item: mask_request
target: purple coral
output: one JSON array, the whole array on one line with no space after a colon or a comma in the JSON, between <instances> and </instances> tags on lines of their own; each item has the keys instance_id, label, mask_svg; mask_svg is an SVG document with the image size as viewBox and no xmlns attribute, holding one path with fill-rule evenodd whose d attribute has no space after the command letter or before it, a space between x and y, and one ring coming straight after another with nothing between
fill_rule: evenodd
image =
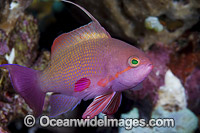
<instances>
[{"instance_id":1,"label":"purple coral","mask_svg":"<svg viewBox=\"0 0 200 133\"><path fill-rule=\"evenodd\" d=\"M8 44L8 42L7 38L8 38L6 34L3 30L0 29L0 55L3 55L9 52L9 48L7 44Z\"/></svg>"},{"instance_id":2,"label":"purple coral","mask_svg":"<svg viewBox=\"0 0 200 133\"><path fill-rule=\"evenodd\" d=\"M188 101L188 105L190 109L194 111L195 113L199 114L200 112L200 69L195 69L190 76L188 76L185 83L185 87L187 92L188 97L189 97Z\"/></svg>"}]
</instances>

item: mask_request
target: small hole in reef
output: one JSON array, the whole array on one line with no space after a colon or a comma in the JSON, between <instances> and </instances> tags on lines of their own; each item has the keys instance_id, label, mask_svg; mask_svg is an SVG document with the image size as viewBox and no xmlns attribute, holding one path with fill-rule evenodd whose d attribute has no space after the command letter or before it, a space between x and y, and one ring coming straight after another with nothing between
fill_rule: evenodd
<instances>
[{"instance_id":1,"label":"small hole in reef","mask_svg":"<svg viewBox=\"0 0 200 133\"><path fill-rule=\"evenodd\" d=\"M13 3L18 4L18 1L14 0Z\"/></svg>"}]
</instances>

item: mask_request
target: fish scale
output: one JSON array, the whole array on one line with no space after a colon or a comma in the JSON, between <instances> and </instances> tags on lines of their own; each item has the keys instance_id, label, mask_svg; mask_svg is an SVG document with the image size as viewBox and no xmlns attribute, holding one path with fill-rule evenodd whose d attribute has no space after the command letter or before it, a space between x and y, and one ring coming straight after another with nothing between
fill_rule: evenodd
<instances>
[{"instance_id":1,"label":"fish scale","mask_svg":"<svg viewBox=\"0 0 200 133\"><path fill-rule=\"evenodd\" d=\"M103 45L106 45L106 43L101 43L105 41L99 40L97 38L96 42L95 40L90 41L86 41L82 43L78 44L74 47L67 47L67 45L61 53L59 54L63 56L55 56L52 60L51 65L45 69L41 76L41 83L46 92L56 90L59 92L61 91L65 94L69 94L68 93L73 91L75 82L79 79L86 77L92 79L94 74L98 73L100 76L103 68L103 66L102 66L104 58L103 54L105 54L105 49ZM52 87L53 88L48 88L47 86L52 83L55 84L55 82L59 83L59 84ZM63 91L63 87L67 88L65 90L66 92ZM77 52L77 49L79 49L79 52ZM87 58L91 59L93 60L87 60L89 59ZM52 79L53 80L48 80L48 79ZM80 69L75 69L78 68Z\"/></svg>"}]
</instances>

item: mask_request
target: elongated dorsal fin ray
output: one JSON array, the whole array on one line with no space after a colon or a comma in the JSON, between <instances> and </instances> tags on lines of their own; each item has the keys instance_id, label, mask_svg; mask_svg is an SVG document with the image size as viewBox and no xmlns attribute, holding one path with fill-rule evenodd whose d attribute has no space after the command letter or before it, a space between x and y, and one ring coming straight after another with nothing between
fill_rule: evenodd
<instances>
[{"instance_id":1,"label":"elongated dorsal fin ray","mask_svg":"<svg viewBox=\"0 0 200 133\"><path fill-rule=\"evenodd\" d=\"M85 41L97 39L109 38L111 37L109 34L99 23L90 13L80 6L70 1L62 0L65 2L67 2L73 4L83 10L92 20L93 21L88 24L80 27L70 32L66 33L64 33L59 36L55 39L51 48L51 59L55 57L55 55L61 56L59 55L67 51L63 51L65 50L69 47L81 43Z\"/></svg>"},{"instance_id":2,"label":"elongated dorsal fin ray","mask_svg":"<svg viewBox=\"0 0 200 133\"><path fill-rule=\"evenodd\" d=\"M63 0L61 1L66 2L74 5L81 9L81 10L89 16L92 20L93 21L98 23L99 25L99 23L87 10L80 6L75 3L72 2L67 0Z\"/></svg>"}]
</instances>

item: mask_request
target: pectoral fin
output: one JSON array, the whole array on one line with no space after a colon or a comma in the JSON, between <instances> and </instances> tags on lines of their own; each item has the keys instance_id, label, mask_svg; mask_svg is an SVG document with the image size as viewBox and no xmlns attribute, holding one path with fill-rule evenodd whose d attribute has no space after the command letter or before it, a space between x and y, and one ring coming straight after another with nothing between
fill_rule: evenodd
<instances>
[{"instance_id":1,"label":"pectoral fin","mask_svg":"<svg viewBox=\"0 0 200 133\"><path fill-rule=\"evenodd\" d=\"M90 116L90 119L97 115L104 110L111 101L114 96L115 96L116 92L112 92L114 93L99 96L94 99L93 101L88 107L82 116L82 118L87 118L85 117Z\"/></svg>"},{"instance_id":2,"label":"pectoral fin","mask_svg":"<svg viewBox=\"0 0 200 133\"><path fill-rule=\"evenodd\" d=\"M122 97L121 92L116 92L116 93L113 98L112 98L110 102L107 106L103 111L102 113L109 115L111 115L115 113L118 109L121 103L121 101Z\"/></svg>"}]
</instances>

